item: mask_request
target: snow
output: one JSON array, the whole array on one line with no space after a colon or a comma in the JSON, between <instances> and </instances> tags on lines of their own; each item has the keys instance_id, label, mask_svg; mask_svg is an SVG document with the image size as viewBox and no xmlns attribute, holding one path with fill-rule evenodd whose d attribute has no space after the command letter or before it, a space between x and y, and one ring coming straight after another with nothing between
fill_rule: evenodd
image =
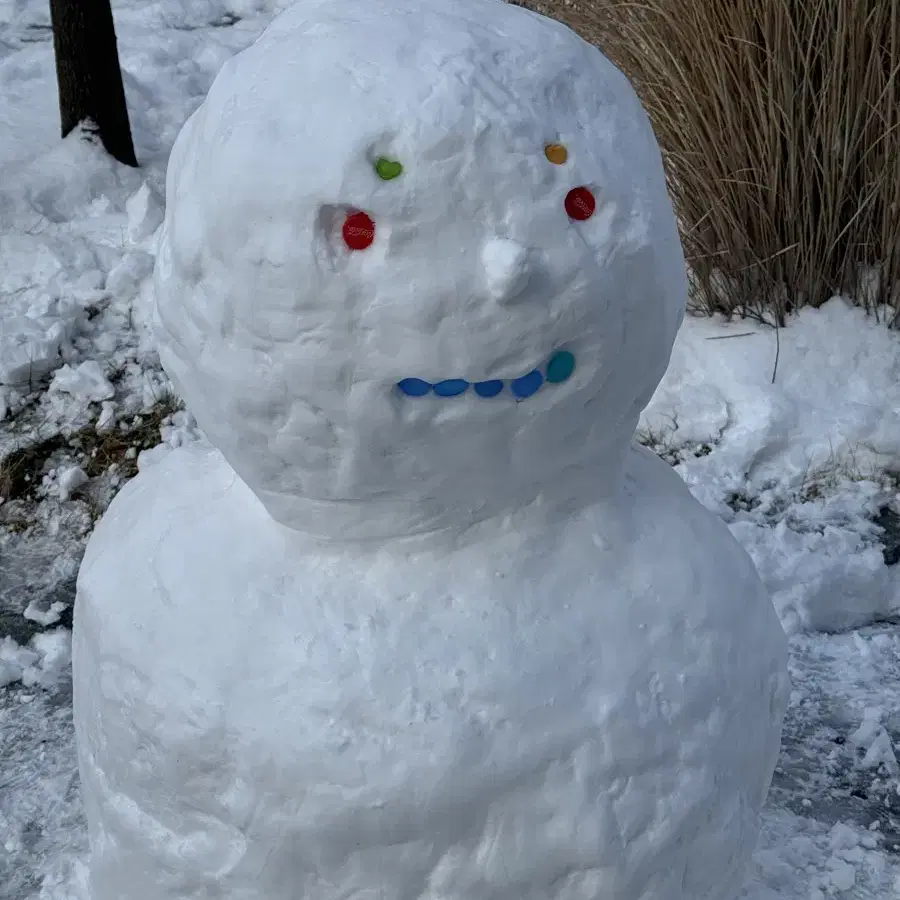
<instances>
[{"instance_id":1,"label":"snow","mask_svg":"<svg viewBox=\"0 0 900 900\"><path fill-rule=\"evenodd\" d=\"M111 399L116 392L96 360L89 360L78 364L75 368L65 364L55 372L49 389L67 393L77 398L89 401L101 401Z\"/></svg>"},{"instance_id":2,"label":"snow","mask_svg":"<svg viewBox=\"0 0 900 900\"><path fill-rule=\"evenodd\" d=\"M67 676L71 661L70 643L71 639L67 629L58 629L52 632L43 632L35 635L30 642L30 647L21 647L9 636L4 637L0 643L0 685L5 686L15 681L21 681L24 686L29 687L39 685L45 688L55 687Z\"/></svg>"},{"instance_id":3,"label":"snow","mask_svg":"<svg viewBox=\"0 0 900 900\"><path fill-rule=\"evenodd\" d=\"M351 894L375 883L388 895L572 897L592 892L652 900L732 897L755 840L757 817L778 753L781 716L787 701L786 640L751 563L719 519L696 502L670 467L644 448L628 454L625 488L611 498L573 505L568 492L549 489L543 501L439 540L322 546L275 523L220 455L202 441L171 452L124 487L94 531L79 576L74 645L75 717L88 817L97 851L92 867L94 898L199 897L213 888L248 897L289 897L301 881L309 898ZM597 492L587 472L579 484L582 501Z\"/></svg>"},{"instance_id":4,"label":"snow","mask_svg":"<svg viewBox=\"0 0 900 900\"><path fill-rule=\"evenodd\" d=\"M804 310L781 332L742 321L696 320L678 336L667 375L644 414L641 427L672 457L679 459L679 470L697 497L729 523L733 532L751 553L769 588L786 629L844 630L900 615L900 570L885 566L877 513L896 493L900 438L896 412L900 407L900 343L894 333L837 297L818 311ZM779 363L774 386L771 381L776 357Z\"/></svg>"},{"instance_id":5,"label":"snow","mask_svg":"<svg viewBox=\"0 0 900 900\"><path fill-rule=\"evenodd\" d=\"M194 441L144 468L116 497L92 533L78 578L73 655L74 718L91 851L92 900L185 900L223 893L250 898L334 898L378 889L387 896L571 898L614 894L622 900L733 900L742 885L777 757L788 692L786 637L753 563L718 516L698 503L665 461L632 443L640 413L664 373L688 295L684 261L654 133L628 82L599 52L556 23L495 0L301 2L279 17L252 47L228 61L172 148L155 273L155 328L161 360L213 445ZM568 161L557 166L546 153L551 141L565 141ZM409 377L435 385L425 397L401 390ZM501 379L510 383L486 398L474 388ZM88 376L80 393L108 400Z\"/></svg>"},{"instance_id":6,"label":"snow","mask_svg":"<svg viewBox=\"0 0 900 900\"><path fill-rule=\"evenodd\" d=\"M389 0L335 4L328 0L296 2L249 50L229 60L173 147L155 279L158 345L163 364L205 432L278 521L328 539L374 539L469 524L473 517L495 516L530 500L559 474L589 463L614 484L621 453L664 369L687 297L684 263L655 136L630 84L599 52L559 24L496 0L463 0L453 3ZM574 354L578 365L564 386L547 383L521 403L509 388L486 400L469 385L541 374L560 350ZM390 387L411 377L435 383L460 380L466 396L408 398ZM374 221L374 243L362 252L349 249L341 233L348 212L363 211ZM598 208L587 221L569 220L565 197L581 184L594 190ZM379 157L402 162L402 175L384 182L373 168ZM551 140L568 146L568 162L555 166L544 154Z\"/></svg>"},{"instance_id":7,"label":"snow","mask_svg":"<svg viewBox=\"0 0 900 900\"><path fill-rule=\"evenodd\" d=\"M835 302L819 312L806 312L778 334L751 324L687 319L668 374L643 427L644 437L686 478L694 494L720 514L755 559L791 634L792 702L754 866L741 900L876 900L900 894L900 794L886 763L862 766L872 745L880 757L887 734L895 758L900 750L900 640L894 572L899 537L889 511L898 505L895 359L898 337ZM62 327L61 357L52 366L97 360L118 393L103 404L45 391L50 375L13 387L0 378L0 460L19 447L74 432L105 414L143 468L161 463L173 447L198 438L196 426L184 412L164 419L152 440L166 440L150 453L137 436L168 389L145 328L147 280L130 296L104 296L108 273L135 249L153 255L154 234L134 242L129 229L143 184L149 198L163 196L165 164L174 136L201 101L221 64L257 36L282 3L115 1L118 34L141 171L123 170L80 141L59 141L48 6L37 0L0 0L0 235L17 240L15 258L3 252L0 273L0 340L24 343L35 333L22 318ZM86 838L77 784L68 680L64 677L54 687L13 681L0 694L0 898L12 900L82 900ZM8 500L0 506L0 634L12 637L17 648L41 655L31 639L45 627L22 615L26 608L47 613L59 602L68 610L48 628L70 625L75 572L94 520L109 500L111 475L100 473L87 484L94 508L82 492L66 501L43 491L40 475L34 501ZM78 308L42 305L41 294L77 301ZM712 429L724 398L742 400ZM766 478L752 465L734 467L734 460L764 460ZM682 346L694 348L691 366L683 365ZM880 423L884 444L869 450ZM779 342L781 349L776 382L770 383ZM756 431L763 410L773 428ZM767 437L782 432L770 451Z\"/></svg>"}]
</instances>

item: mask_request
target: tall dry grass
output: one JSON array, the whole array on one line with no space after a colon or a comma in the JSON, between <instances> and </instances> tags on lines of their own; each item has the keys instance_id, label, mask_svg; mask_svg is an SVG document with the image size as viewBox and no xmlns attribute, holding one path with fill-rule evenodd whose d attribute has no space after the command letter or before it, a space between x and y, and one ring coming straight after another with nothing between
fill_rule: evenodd
<instances>
[{"instance_id":1,"label":"tall dry grass","mask_svg":"<svg viewBox=\"0 0 900 900\"><path fill-rule=\"evenodd\" d=\"M650 115L663 150L692 276L692 303L703 311L747 314L781 323L788 312L804 304L819 305L838 292L871 309L884 304L900 309L900 0L522 0L521 4L562 19L605 51L634 82Z\"/></svg>"}]
</instances>

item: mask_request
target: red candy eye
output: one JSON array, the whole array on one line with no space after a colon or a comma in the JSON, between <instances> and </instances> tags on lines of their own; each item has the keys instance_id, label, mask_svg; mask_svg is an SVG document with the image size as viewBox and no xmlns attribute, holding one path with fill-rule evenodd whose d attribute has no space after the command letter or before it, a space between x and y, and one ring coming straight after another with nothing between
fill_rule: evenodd
<instances>
[{"instance_id":1,"label":"red candy eye","mask_svg":"<svg viewBox=\"0 0 900 900\"><path fill-rule=\"evenodd\" d=\"M567 213L572 220L583 221L588 219L594 214L596 207L596 202L593 194L587 187L578 187L569 191L565 199L565 208Z\"/></svg>"},{"instance_id":2,"label":"red candy eye","mask_svg":"<svg viewBox=\"0 0 900 900\"><path fill-rule=\"evenodd\" d=\"M373 244L375 233L375 223L365 212L356 212L347 216L342 229L343 239L350 250L364 250Z\"/></svg>"}]
</instances>

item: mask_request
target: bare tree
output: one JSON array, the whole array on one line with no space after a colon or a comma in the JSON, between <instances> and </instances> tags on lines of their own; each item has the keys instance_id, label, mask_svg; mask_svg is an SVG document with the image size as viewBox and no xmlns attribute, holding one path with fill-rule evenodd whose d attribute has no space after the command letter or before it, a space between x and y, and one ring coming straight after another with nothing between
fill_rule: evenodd
<instances>
[{"instance_id":1,"label":"bare tree","mask_svg":"<svg viewBox=\"0 0 900 900\"><path fill-rule=\"evenodd\" d=\"M62 136L66 137L73 129L82 124L97 134L107 152L123 164L137 166L126 103L110 0L50 0L58 85Z\"/></svg>"}]
</instances>

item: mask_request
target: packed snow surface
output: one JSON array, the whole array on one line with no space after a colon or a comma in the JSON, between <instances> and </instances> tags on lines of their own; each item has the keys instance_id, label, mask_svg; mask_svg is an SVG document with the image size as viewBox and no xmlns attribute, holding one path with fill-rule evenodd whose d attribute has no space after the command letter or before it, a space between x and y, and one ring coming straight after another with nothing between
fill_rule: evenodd
<instances>
[{"instance_id":1,"label":"packed snow surface","mask_svg":"<svg viewBox=\"0 0 900 900\"><path fill-rule=\"evenodd\" d=\"M83 788L94 849L91 874L94 900L198 900L216 890L233 897L290 900L302 884L304 898L323 900L377 890L385 897L618 898L625 900L723 900L737 896L757 836L758 818L778 752L781 720L788 696L786 639L751 561L718 518L698 503L667 464L643 448L629 452L622 490L598 501L592 478L580 479L581 503L555 496L436 543L403 539L367 549L348 543L324 548L275 522L218 453L202 442L172 452L127 484L93 533L79 577L74 643L75 703Z\"/></svg>"},{"instance_id":2,"label":"packed snow surface","mask_svg":"<svg viewBox=\"0 0 900 900\"><path fill-rule=\"evenodd\" d=\"M301 0L284 13L250 49L226 62L201 107L186 124L172 151L156 275L160 357L203 430L280 522L332 539L377 538L469 523L525 503L568 470L593 464L596 477L616 481L620 456L666 366L687 296L682 254L654 133L630 85L603 55L560 24L496 0L368 0L364 2ZM542 376L555 352L574 354L575 371L565 384L547 383L521 403L509 388L488 399L469 388L463 396L410 398L394 388L405 379L483 384ZM361 252L348 247L342 226L355 210L373 222L374 242ZM567 195L579 187L591 190L597 209L586 221L569 217ZM379 159L402 164L400 176L384 181L375 169ZM544 149L556 143L568 149L565 164L551 163Z\"/></svg>"},{"instance_id":3,"label":"packed snow surface","mask_svg":"<svg viewBox=\"0 0 900 900\"><path fill-rule=\"evenodd\" d=\"M642 423L641 437L675 466L695 495L721 516L754 558L791 635L792 696L778 768L764 815L762 835L741 900L877 900L900 895L900 798L894 764L900 755L900 566L900 531L896 526L900 388L900 340L876 321L836 299L819 311L804 311L778 333L750 322L687 319L679 335L669 370ZM0 0L0 234L5 238L0 269L0 341L23 345L40 329L61 334L59 358L47 360L48 377L38 378L42 350L29 351L33 377L17 384L0 383L0 461L15 449L88 428L131 444L121 457L152 463L197 434L188 413L177 412L146 438L161 445L149 454L135 441L168 388L143 325L169 150L180 127L201 102L222 63L253 41L285 2L269 0L116 0L113 5L140 171L121 167L75 136L60 143L48 5L42 0ZM0 893L3 900L82 900L86 840L73 743L65 627L70 624L75 572L95 514L122 478L115 462L100 475L72 449L68 460L48 457L34 479L35 503L8 499L0 505L0 631L6 688L0 691ZM57 367L97 361L117 392L99 403L79 393L46 390ZM59 481L76 464L92 478L65 500Z\"/></svg>"}]
</instances>

